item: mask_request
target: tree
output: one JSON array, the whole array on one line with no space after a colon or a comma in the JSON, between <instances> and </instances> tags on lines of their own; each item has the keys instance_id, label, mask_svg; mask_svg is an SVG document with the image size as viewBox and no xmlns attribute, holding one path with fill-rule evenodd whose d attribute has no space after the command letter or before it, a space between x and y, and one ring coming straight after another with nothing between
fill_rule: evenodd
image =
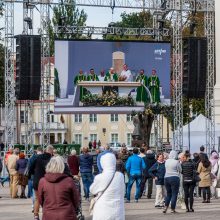
<instances>
[{"instance_id":1,"label":"tree","mask_svg":"<svg viewBox=\"0 0 220 220\"><path fill-rule=\"evenodd\" d=\"M64 0L65 3L69 3L69 5L61 5L63 4L54 7L53 10L53 14L52 23L51 23L49 28L50 44L50 52L53 57L54 53L54 41L56 38L65 39L76 39L81 38L83 37L81 33L73 34L65 34L67 33L61 31L61 33L56 35L54 30L55 26L85 26L86 24L87 16L84 10L80 10L76 7L75 2L74 0Z\"/></svg>"},{"instance_id":2,"label":"tree","mask_svg":"<svg viewBox=\"0 0 220 220\"><path fill-rule=\"evenodd\" d=\"M109 26L127 28L146 28L153 27L153 15L149 12L151 11L143 11L139 12L135 12L128 14L125 13L127 12L124 12L120 15L122 20L113 24L113 26L110 22ZM102 38L109 40L125 40L154 40L154 36L122 36L106 35ZM171 24L171 22L167 20L165 20L164 28L170 28ZM165 39L168 40L170 39Z\"/></svg>"}]
</instances>

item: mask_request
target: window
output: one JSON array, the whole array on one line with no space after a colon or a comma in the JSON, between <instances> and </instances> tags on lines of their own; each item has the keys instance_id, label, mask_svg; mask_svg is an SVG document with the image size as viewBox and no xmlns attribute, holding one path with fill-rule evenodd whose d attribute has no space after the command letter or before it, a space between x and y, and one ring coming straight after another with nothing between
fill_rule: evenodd
<instances>
[{"instance_id":1,"label":"window","mask_svg":"<svg viewBox=\"0 0 220 220\"><path fill-rule=\"evenodd\" d=\"M47 122L49 123L53 123L54 121L54 114L47 114Z\"/></svg>"},{"instance_id":2,"label":"window","mask_svg":"<svg viewBox=\"0 0 220 220\"><path fill-rule=\"evenodd\" d=\"M117 144L118 140L118 134L117 133L113 133L112 135L111 133L111 142L114 142L112 143L116 142Z\"/></svg>"},{"instance_id":3,"label":"window","mask_svg":"<svg viewBox=\"0 0 220 220\"><path fill-rule=\"evenodd\" d=\"M131 146L132 144L132 133L127 133L127 146Z\"/></svg>"},{"instance_id":4,"label":"window","mask_svg":"<svg viewBox=\"0 0 220 220\"><path fill-rule=\"evenodd\" d=\"M20 123L25 123L25 118L24 111L20 111Z\"/></svg>"},{"instance_id":5,"label":"window","mask_svg":"<svg viewBox=\"0 0 220 220\"><path fill-rule=\"evenodd\" d=\"M93 122L97 122L97 114L90 114L90 119L89 117L90 122L95 123Z\"/></svg>"},{"instance_id":6,"label":"window","mask_svg":"<svg viewBox=\"0 0 220 220\"><path fill-rule=\"evenodd\" d=\"M96 140L97 142L97 134L90 134L90 141L94 142L92 141Z\"/></svg>"},{"instance_id":7,"label":"window","mask_svg":"<svg viewBox=\"0 0 220 220\"><path fill-rule=\"evenodd\" d=\"M25 135L21 135L21 144L25 144L26 138L26 136Z\"/></svg>"},{"instance_id":8,"label":"window","mask_svg":"<svg viewBox=\"0 0 220 220\"><path fill-rule=\"evenodd\" d=\"M82 147L82 134L75 134L75 139L74 137L75 141L75 144L80 144Z\"/></svg>"},{"instance_id":9,"label":"window","mask_svg":"<svg viewBox=\"0 0 220 220\"><path fill-rule=\"evenodd\" d=\"M82 114L75 114L75 123L81 123L82 121Z\"/></svg>"},{"instance_id":10,"label":"window","mask_svg":"<svg viewBox=\"0 0 220 220\"><path fill-rule=\"evenodd\" d=\"M118 114L111 114L111 122L118 122Z\"/></svg>"},{"instance_id":11,"label":"window","mask_svg":"<svg viewBox=\"0 0 220 220\"><path fill-rule=\"evenodd\" d=\"M126 116L127 120L127 122L131 122L133 118L131 114L127 114L127 118Z\"/></svg>"}]
</instances>

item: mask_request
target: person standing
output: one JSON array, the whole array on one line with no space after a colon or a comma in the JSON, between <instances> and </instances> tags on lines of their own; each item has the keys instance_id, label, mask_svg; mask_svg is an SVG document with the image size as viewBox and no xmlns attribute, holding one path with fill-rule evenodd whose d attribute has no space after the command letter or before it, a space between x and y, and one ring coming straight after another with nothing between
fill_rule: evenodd
<instances>
[{"instance_id":1,"label":"person standing","mask_svg":"<svg viewBox=\"0 0 220 220\"><path fill-rule=\"evenodd\" d=\"M131 72L128 68L127 64L124 64L123 67L123 69L120 75L119 80L119 81L132 82L133 80L132 81L132 76Z\"/></svg>"},{"instance_id":2,"label":"person standing","mask_svg":"<svg viewBox=\"0 0 220 220\"><path fill-rule=\"evenodd\" d=\"M40 207L38 193L38 187L40 179L44 177L45 173L46 166L49 162L51 158L53 155L53 151L54 149L52 145L48 145L46 148L45 152L43 154L39 154L30 166L30 175L33 175L33 186L35 193L34 212L34 218L35 220L39 220L39 209Z\"/></svg>"},{"instance_id":3,"label":"person standing","mask_svg":"<svg viewBox=\"0 0 220 220\"><path fill-rule=\"evenodd\" d=\"M104 79L104 81L113 82L117 82L118 80L118 74L116 73L115 72L113 67L111 67L109 71L106 75Z\"/></svg>"},{"instance_id":4,"label":"person standing","mask_svg":"<svg viewBox=\"0 0 220 220\"><path fill-rule=\"evenodd\" d=\"M89 201L89 193L90 193L89 189L93 181L93 173L92 175L93 167L93 157L88 152L88 147L83 147L82 149L82 153L79 158L80 164L80 171L82 179L84 191L85 197L85 199Z\"/></svg>"},{"instance_id":5,"label":"person standing","mask_svg":"<svg viewBox=\"0 0 220 220\"><path fill-rule=\"evenodd\" d=\"M25 157L24 153L20 153L19 158L16 163L16 169L19 175L19 180L18 185L22 186L21 187L21 193L20 198L28 198L25 196L25 192L26 186L28 183L28 176L25 176L24 173L28 165L28 161Z\"/></svg>"},{"instance_id":6,"label":"person standing","mask_svg":"<svg viewBox=\"0 0 220 220\"><path fill-rule=\"evenodd\" d=\"M91 68L90 71L90 73L87 77L87 81L99 81L99 79L97 75L95 73L93 68Z\"/></svg>"},{"instance_id":7,"label":"person standing","mask_svg":"<svg viewBox=\"0 0 220 220\"><path fill-rule=\"evenodd\" d=\"M71 154L72 155L68 156L67 162L69 166L70 171L72 176L78 176L79 174L79 159L76 154L76 150L74 148L71 152Z\"/></svg>"},{"instance_id":8,"label":"person standing","mask_svg":"<svg viewBox=\"0 0 220 220\"><path fill-rule=\"evenodd\" d=\"M19 175L16 169L16 163L19 158L19 156L20 150L17 148L15 148L13 154L9 156L8 157L7 161L7 165L10 177L10 190L11 198L18 198L17 192L18 194L18 189Z\"/></svg>"},{"instance_id":9,"label":"person standing","mask_svg":"<svg viewBox=\"0 0 220 220\"><path fill-rule=\"evenodd\" d=\"M105 78L105 70L103 68L100 72L100 75L98 77L100 82L103 82Z\"/></svg>"},{"instance_id":10,"label":"person standing","mask_svg":"<svg viewBox=\"0 0 220 220\"><path fill-rule=\"evenodd\" d=\"M144 85L138 87L137 89L137 93L136 100L138 102L142 102L147 103L148 101L148 96L145 86L146 88L148 84L148 80L146 75L144 75L144 69L141 69L139 72L139 74L136 79L136 82L140 82Z\"/></svg>"},{"instance_id":11,"label":"person standing","mask_svg":"<svg viewBox=\"0 0 220 220\"><path fill-rule=\"evenodd\" d=\"M81 68L79 71L79 74L75 77L74 82L75 87L79 82L86 81L86 77L83 73L83 71ZM82 101L83 97L86 93L86 89L81 86L80 87L80 101Z\"/></svg>"},{"instance_id":12,"label":"person standing","mask_svg":"<svg viewBox=\"0 0 220 220\"><path fill-rule=\"evenodd\" d=\"M211 174L211 168L212 170L211 164L206 154L200 154L200 160L201 162L199 163L198 170L197 170L199 174L201 181L199 183L199 187L201 187L202 191L203 199L203 203L210 203L211 194L210 187L212 185Z\"/></svg>"},{"instance_id":13,"label":"person standing","mask_svg":"<svg viewBox=\"0 0 220 220\"><path fill-rule=\"evenodd\" d=\"M159 153L157 156L157 161L149 170L149 175L155 180L156 190L155 208L163 208L164 206L165 191L164 181L165 171L165 163L163 153Z\"/></svg>"},{"instance_id":14,"label":"person standing","mask_svg":"<svg viewBox=\"0 0 220 220\"><path fill-rule=\"evenodd\" d=\"M79 206L79 194L77 189L72 178L65 174L64 175L64 170L65 166L63 160L60 156L52 157L46 167L46 173L44 177L40 179L38 190L38 196L40 205L43 207L43 220L77 220L76 214L76 210Z\"/></svg>"},{"instance_id":15,"label":"person standing","mask_svg":"<svg viewBox=\"0 0 220 220\"><path fill-rule=\"evenodd\" d=\"M95 150L97 146L97 143L95 139L93 142L93 149Z\"/></svg>"},{"instance_id":16,"label":"person standing","mask_svg":"<svg viewBox=\"0 0 220 220\"><path fill-rule=\"evenodd\" d=\"M166 169L164 181L166 190L167 191L167 195L165 199L165 206L163 212L164 213L166 213L170 203L171 201L171 213L176 213L175 209L176 207L177 198L179 190L180 182L180 174L182 171L180 162L177 160L177 156L178 156L176 151L172 150L169 155L169 159L166 160L165 165L165 169Z\"/></svg>"},{"instance_id":17,"label":"person standing","mask_svg":"<svg viewBox=\"0 0 220 220\"><path fill-rule=\"evenodd\" d=\"M213 176L211 190L211 194L212 198L217 198L216 188L217 184L217 173L219 168L218 166L218 162L219 156L217 152L216 151L212 151L211 153L210 160L212 168L211 173L212 178Z\"/></svg>"},{"instance_id":18,"label":"person standing","mask_svg":"<svg viewBox=\"0 0 220 220\"><path fill-rule=\"evenodd\" d=\"M132 156L128 158L126 165L126 169L129 176L129 179L127 187L127 203L130 203L130 195L132 186L135 181L136 183L136 189L135 198L135 202L138 202L138 200L140 196L141 187L139 186L141 185L142 173L146 166L143 159L142 158L138 156L138 148L134 148L133 150L133 154Z\"/></svg>"},{"instance_id":19,"label":"person standing","mask_svg":"<svg viewBox=\"0 0 220 220\"><path fill-rule=\"evenodd\" d=\"M148 85L152 98L153 103L159 103L160 101L160 82L159 78L156 74L156 70L154 69L152 70L152 74L148 79Z\"/></svg>"},{"instance_id":20,"label":"person standing","mask_svg":"<svg viewBox=\"0 0 220 220\"><path fill-rule=\"evenodd\" d=\"M143 171L143 174L141 184L141 192L140 196L144 195L143 194L146 182L148 182L148 186L147 189L148 187L147 198L150 199L151 199L152 195L153 183L153 179L149 174L149 169L155 164L157 160L155 158L155 154L150 150L149 149L146 153L146 155L143 159L146 165L146 167Z\"/></svg>"},{"instance_id":21,"label":"person standing","mask_svg":"<svg viewBox=\"0 0 220 220\"><path fill-rule=\"evenodd\" d=\"M102 171L102 169L100 161L101 157L107 153L112 153L111 149L110 151L110 147L111 146L107 145L104 147L104 151L102 153L98 154L97 160L97 164L99 172L100 174Z\"/></svg>"},{"instance_id":22,"label":"person standing","mask_svg":"<svg viewBox=\"0 0 220 220\"><path fill-rule=\"evenodd\" d=\"M103 169L103 172L95 177L94 181L90 188L91 193L94 195L99 196L95 203L93 211L93 220L125 220L124 197L124 178L122 173L116 171L116 160L115 155L111 153L107 153L101 157L100 163Z\"/></svg>"},{"instance_id":23,"label":"person standing","mask_svg":"<svg viewBox=\"0 0 220 220\"><path fill-rule=\"evenodd\" d=\"M184 200L186 207L186 212L194 212L193 206L194 200L194 190L196 183L194 180L194 175L196 171L196 169L195 165L191 159L190 161L190 154L187 150L184 154L183 159L181 166L182 167L183 183L184 196Z\"/></svg>"}]
</instances>

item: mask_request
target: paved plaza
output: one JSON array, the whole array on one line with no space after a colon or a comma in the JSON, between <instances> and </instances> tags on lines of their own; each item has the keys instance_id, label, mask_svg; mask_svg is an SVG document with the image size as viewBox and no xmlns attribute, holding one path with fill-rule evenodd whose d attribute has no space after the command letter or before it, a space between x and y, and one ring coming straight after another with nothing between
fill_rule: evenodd
<instances>
[{"instance_id":1,"label":"paved plaza","mask_svg":"<svg viewBox=\"0 0 220 220\"><path fill-rule=\"evenodd\" d=\"M125 204L126 210L126 220L155 220L159 219L168 220L176 219L181 220L215 220L219 219L220 215L220 200L212 200L210 204L201 204L202 199L196 199L195 204L195 213L186 213L178 207L177 209L178 213L176 214L172 214L168 212L166 215L162 214L162 210L156 209L154 207L154 199L149 200L145 197L137 203L132 202L129 204ZM0 194L3 198L0 199L0 220L31 220L33 219L31 211L32 210L31 205L31 199L13 199L13 200L9 198L9 190L7 186L3 188L0 188ZM89 203L84 201L82 202L83 212L87 220L93 219L88 214Z\"/></svg>"}]
</instances>

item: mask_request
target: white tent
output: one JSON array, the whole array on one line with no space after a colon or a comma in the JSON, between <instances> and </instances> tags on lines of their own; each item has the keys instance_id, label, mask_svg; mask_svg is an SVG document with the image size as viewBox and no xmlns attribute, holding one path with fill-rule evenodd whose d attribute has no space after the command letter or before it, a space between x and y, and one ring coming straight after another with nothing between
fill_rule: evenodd
<instances>
[{"instance_id":1,"label":"white tent","mask_svg":"<svg viewBox=\"0 0 220 220\"><path fill-rule=\"evenodd\" d=\"M207 118L201 114L200 115L195 118L195 119L188 124L183 127L183 145L185 150L188 149L189 143L189 136L190 136L190 153L199 152L199 150L200 146L204 145L206 148L206 128ZM218 137L220 137L220 125L216 124L215 127L215 146L218 146ZM188 130L189 128L190 134L191 135L189 135Z\"/></svg>"}]
</instances>

